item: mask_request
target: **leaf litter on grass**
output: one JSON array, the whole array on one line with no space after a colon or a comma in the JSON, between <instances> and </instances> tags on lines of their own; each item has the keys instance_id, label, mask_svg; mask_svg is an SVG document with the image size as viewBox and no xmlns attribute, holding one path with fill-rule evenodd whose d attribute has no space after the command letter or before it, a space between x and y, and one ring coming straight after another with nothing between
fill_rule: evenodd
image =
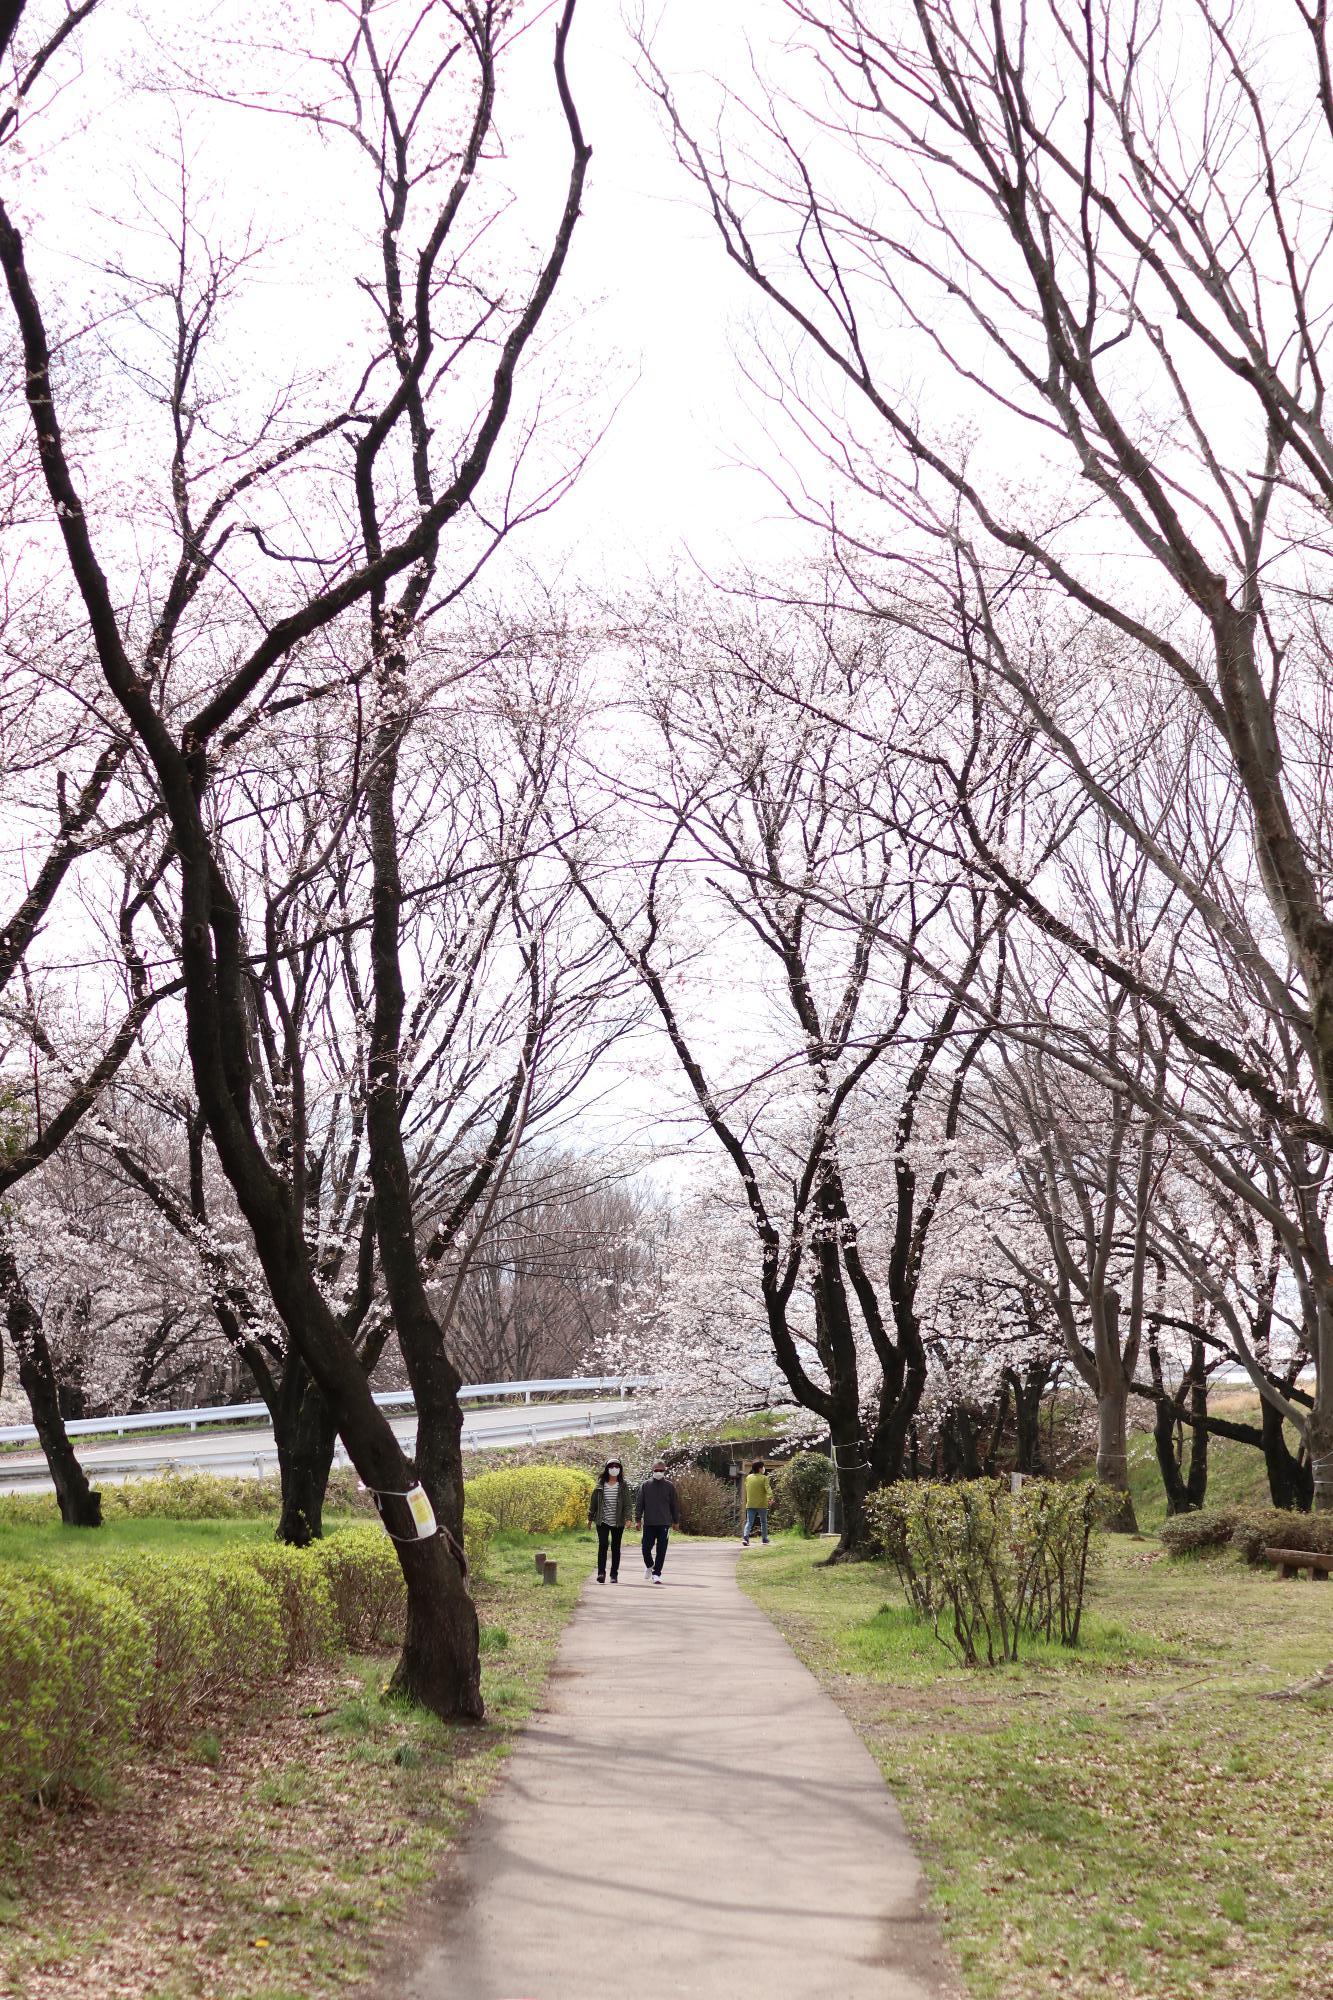
<instances>
[{"instance_id":1,"label":"leaf litter on grass","mask_svg":"<svg viewBox=\"0 0 1333 2000\"><path fill-rule=\"evenodd\" d=\"M910 1634L878 1564L817 1572L809 1551L786 1550L773 1568L743 1580L847 1712L879 1760L924 1858L934 1897L974 2000L1086 2000L1113 1993L1130 2000L1333 2000L1333 1886L1328 1873L1327 1799L1333 1794L1333 1750L1325 1694L1317 1688L1275 1713L1264 1698L1328 1660L1328 1625L1321 1595L1277 1596L1283 1586L1234 1564L1219 1568L1143 1562L1141 1546L1117 1545L1098 1591L1088 1651L989 1672L954 1668L922 1628Z\"/></svg>"}]
</instances>

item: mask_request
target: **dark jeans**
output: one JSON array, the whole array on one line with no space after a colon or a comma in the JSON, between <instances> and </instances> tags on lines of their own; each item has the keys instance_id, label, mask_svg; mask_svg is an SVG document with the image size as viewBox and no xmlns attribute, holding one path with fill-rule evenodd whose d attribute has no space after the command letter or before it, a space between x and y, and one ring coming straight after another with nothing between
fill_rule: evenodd
<instances>
[{"instance_id":1,"label":"dark jeans","mask_svg":"<svg viewBox=\"0 0 1333 2000\"><path fill-rule=\"evenodd\" d=\"M606 1575L608 1546L610 1550L610 1573L613 1580L618 1577L621 1545L624 1530L623 1525L611 1526L601 1522L597 1524L598 1546L598 1576Z\"/></svg>"},{"instance_id":2,"label":"dark jeans","mask_svg":"<svg viewBox=\"0 0 1333 2000\"><path fill-rule=\"evenodd\" d=\"M661 1574L665 1558L670 1530L667 1526L653 1527L645 1524L643 1528L642 1541L642 1550L645 1566L651 1568L657 1576Z\"/></svg>"}]
</instances>

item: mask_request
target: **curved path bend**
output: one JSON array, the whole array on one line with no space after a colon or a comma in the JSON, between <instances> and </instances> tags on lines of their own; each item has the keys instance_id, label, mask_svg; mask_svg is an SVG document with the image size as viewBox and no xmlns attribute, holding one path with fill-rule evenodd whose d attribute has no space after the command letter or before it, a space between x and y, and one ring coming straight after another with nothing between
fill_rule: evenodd
<instances>
[{"instance_id":1,"label":"curved path bend","mask_svg":"<svg viewBox=\"0 0 1333 2000\"><path fill-rule=\"evenodd\" d=\"M599 1995L675 2000L732 2000L762 1992L781 2000L952 2000L956 1992L936 1929L925 1911L922 1874L879 1770L849 1723L735 1581L736 1560L764 1561L762 1550L673 1538L662 1587L645 1584L637 1548L627 1535L620 1583L600 1587L590 1578L561 1645L546 1701L511 1758L499 1787L413 1926L413 1944L375 1991L391 2000L593 2000Z\"/></svg>"}]
</instances>

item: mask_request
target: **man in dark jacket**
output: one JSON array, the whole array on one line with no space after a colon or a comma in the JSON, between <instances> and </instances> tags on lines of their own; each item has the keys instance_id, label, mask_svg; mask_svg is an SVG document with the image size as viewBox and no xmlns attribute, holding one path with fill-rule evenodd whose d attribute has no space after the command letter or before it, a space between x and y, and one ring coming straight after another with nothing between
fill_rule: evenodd
<instances>
[{"instance_id":1,"label":"man in dark jacket","mask_svg":"<svg viewBox=\"0 0 1333 2000\"><path fill-rule=\"evenodd\" d=\"M635 1524L642 1524L642 1549L645 1566L645 1579L660 1585L670 1529L680 1522L679 1499L674 1485L668 1478L663 1460L654 1462L651 1477L640 1488L635 1510Z\"/></svg>"}]
</instances>

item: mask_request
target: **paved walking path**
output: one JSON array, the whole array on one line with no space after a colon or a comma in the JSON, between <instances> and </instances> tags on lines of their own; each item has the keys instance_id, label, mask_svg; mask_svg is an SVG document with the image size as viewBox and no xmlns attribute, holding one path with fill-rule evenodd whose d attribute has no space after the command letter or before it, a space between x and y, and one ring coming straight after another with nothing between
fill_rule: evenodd
<instances>
[{"instance_id":1,"label":"paved walking path","mask_svg":"<svg viewBox=\"0 0 1333 2000\"><path fill-rule=\"evenodd\" d=\"M644 1583L637 1547L627 1535L620 1583L588 1587L562 1642L548 1696L440 1891L416 1966L394 1970L396 2000L596 2000L596 1995L721 2000L762 1992L781 2000L940 2000L952 1993L937 1934L923 1911L921 1873L876 1766L847 1721L735 1581L735 1563L765 1561L762 1550L673 1539L661 1588Z\"/></svg>"}]
</instances>

